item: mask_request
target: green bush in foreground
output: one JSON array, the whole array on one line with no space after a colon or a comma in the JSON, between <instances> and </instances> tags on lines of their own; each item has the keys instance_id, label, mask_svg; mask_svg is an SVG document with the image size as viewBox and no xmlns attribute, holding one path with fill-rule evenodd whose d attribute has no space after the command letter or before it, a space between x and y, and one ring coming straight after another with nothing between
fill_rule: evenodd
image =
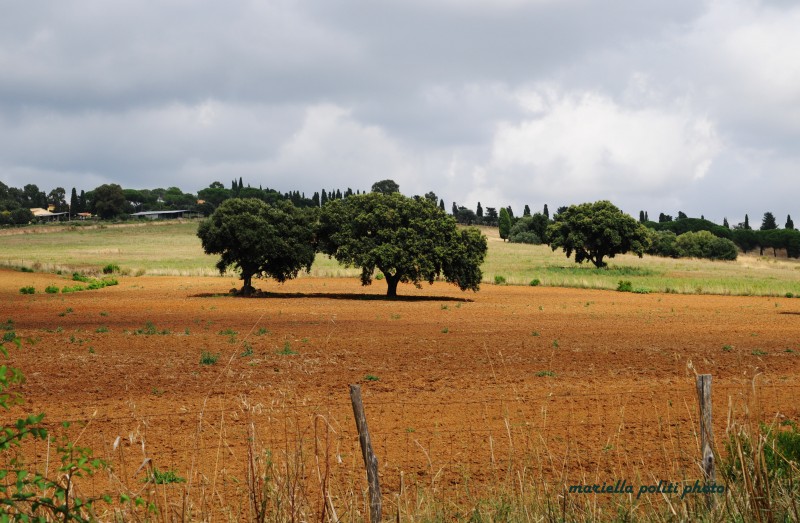
<instances>
[{"instance_id":1,"label":"green bush in foreground","mask_svg":"<svg viewBox=\"0 0 800 523\"><path fill-rule=\"evenodd\" d=\"M0 463L0 521L95 521L94 504L100 500L110 502L110 496L94 497L83 497L76 495L74 485L75 479L90 476L106 467L102 460L93 458L91 449L77 446L65 436L55 445L61 464L56 470L55 477L47 477L30 464L26 464L24 455L18 452L6 453L11 449L18 449L26 439L48 440L48 431L42 425L45 415L41 413L36 415L30 415L0 426L0 449L3 453ZM0 369L0 410L9 412L13 406L23 403L21 396L8 390L24 382L24 377L18 369L2 365ZM0 343L0 353L7 358L8 352L4 345ZM19 339L14 336L11 342L19 346ZM13 328L13 323L9 320L4 326ZM69 424L64 422L63 427L68 428Z\"/></svg>"},{"instance_id":2,"label":"green bush in foreground","mask_svg":"<svg viewBox=\"0 0 800 523\"><path fill-rule=\"evenodd\" d=\"M35 288L31 286L26 286L21 288L20 288L19 292L22 294L26 294L30 295L35 294Z\"/></svg>"}]
</instances>

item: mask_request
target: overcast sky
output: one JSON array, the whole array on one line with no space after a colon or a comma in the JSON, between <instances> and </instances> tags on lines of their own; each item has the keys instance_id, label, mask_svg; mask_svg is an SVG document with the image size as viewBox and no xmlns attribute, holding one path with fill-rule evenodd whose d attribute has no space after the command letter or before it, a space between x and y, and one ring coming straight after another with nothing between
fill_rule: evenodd
<instances>
[{"instance_id":1,"label":"overcast sky","mask_svg":"<svg viewBox=\"0 0 800 523\"><path fill-rule=\"evenodd\" d=\"M740 222L746 212L757 223L765 211L773 211L782 227L787 214L800 215L800 4L787 0L368 0L364 1L70 0L0 0L0 179L9 186L89 190L105 182L128 188L178 187L193 194L217 180L229 186L232 179L281 190L368 189L374 181L391 177L408 196L433 190L451 207L453 200L466 207L512 205L517 215L527 203L533 210L607 198L636 217L642 208L654 219L661 212Z\"/></svg>"}]
</instances>

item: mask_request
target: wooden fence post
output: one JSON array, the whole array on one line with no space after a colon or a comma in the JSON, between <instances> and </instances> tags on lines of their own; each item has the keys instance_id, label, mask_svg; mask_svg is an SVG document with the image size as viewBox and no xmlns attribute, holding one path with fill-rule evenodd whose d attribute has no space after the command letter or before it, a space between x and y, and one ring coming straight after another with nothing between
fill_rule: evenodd
<instances>
[{"instance_id":1,"label":"wooden fence post","mask_svg":"<svg viewBox=\"0 0 800 523\"><path fill-rule=\"evenodd\" d=\"M359 436L359 440L366 469L369 488L370 502L370 519L371 523L380 523L382 516L382 504L380 487L378 473L378 461L373 451L365 413L361 395L361 390L359 385L350 385L350 395L355 419Z\"/></svg>"},{"instance_id":2,"label":"wooden fence post","mask_svg":"<svg viewBox=\"0 0 800 523\"><path fill-rule=\"evenodd\" d=\"M700 428L702 460L701 464L704 474L706 483L715 483L716 467L712 446L713 446L712 406L711 387L712 376L708 374L705 374L696 376L696 385L700 410ZM707 502L709 507L713 507L714 503L713 496L707 494Z\"/></svg>"}]
</instances>

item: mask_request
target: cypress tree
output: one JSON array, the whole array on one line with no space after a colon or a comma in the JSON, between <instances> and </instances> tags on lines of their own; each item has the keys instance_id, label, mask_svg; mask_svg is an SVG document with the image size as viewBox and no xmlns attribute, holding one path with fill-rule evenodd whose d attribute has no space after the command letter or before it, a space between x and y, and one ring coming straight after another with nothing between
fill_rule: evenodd
<instances>
[{"instance_id":1,"label":"cypress tree","mask_svg":"<svg viewBox=\"0 0 800 523\"><path fill-rule=\"evenodd\" d=\"M79 211L79 201L76 189L73 187L71 192L70 205L70 215L73 216Z\"/></svg>"},{"instance_id":2,"label":"cypress tree","mask_svg":"<svg viewBox=\"0 0 800 523\"><path fill-rule=\"evenodd\" d=\"M745 216L744 225L744 229L747 230L751 230L751 228L749 224L749 217L747 213Z\"/></svg>"},{"instance_id":3,"label":"cypress tree","mask_svg":"<svg viewBox=\"0 0 800 523\"><path fill-rule=\"evenodd\" d=\"M322 189L320 201L321 202L321 206L323 206L327 203L328 199L328 195L325 189Z\"/></svg>"},{"instance_id":4,"label":"cypress tree","mask_svg":"<svg viewBox=\"0 0 800 523\"><path fill-rule=\"evenodd\" d=\"M511 218L509 214L508 208L501 208L499 215L499 232L501 239L505 240L508 239L511 227Z\"/></svg>"},{"instance_id":5,"label":"cypress tree","mask_svg":"<svg viewBox=\"0 0 800 523\"><path fill-rule=\"evenodd\" d=\"M452 215L455 216L456 216L458 212L458 208L456 202L453 202L452 209Z\"/></svg>"},{"instance_id":6,"label":"cypress tree","mask_svg":"<svg viewBox=\"0 0 800 523\"><path fill-rule=\"evenodd\" d=\"M543 213L544 216L549 219L550 217L548 206L547 204L544 204Z\"/></svg>"},{"instance_id":7,"label":"cypress tree","mask_svg":"<svg viewBox=\"0 0 800 523\"><path fill-rule=\"evenodd\" d=\"M439 202L439 207L442 212L446 211L445 210L445 205L443 199L440 199Z\"/></svg>"},{"instance_id":8,"label":"cypress tree","mask_svg":"<svg viewBox=\"0 0 800 523\"><path fill-rule=\"evenodd\" d=\"M640 223L644 223L645 222L645 218L644 211L642 210L640 210L639 217L639 221Z\"/></svg>"},{"instance_id":9,"label":"cypress tree","mask_svg":"<svg viewBox=\"0 0 800 523\"><path fill-rule=\"evenodd\" d=\"M727 228L728 229L730 228L726 216L723 220L723 227Z\"/></svg>"},{"instance_id":10,"label":"cypress tree","mask_svg":"<svg viewBox=\"0 0 800 523\"><path fill-rule=\"evenodd\" d=\"M526 217L531 215L530 209L528 205L526 204L524 207L523 216L525 216Z\"/></svg>"},{"instance_id":11,"label":"cypress tree","mask_svg":"<svg viewBox=\"0 0 800 523\"><path fill-rule=\"evenodd\" d=\"M793 230L794 228L793 222L790 215L787 215L786 223L785 225L785 229L789 230Z\"/></svg>"},{"instance_id":12,"label":"cypress tree","mask_svg":"<svg viewBox=\"0 0 800 523\"><path fill-rule=\"evenodd\" d=\"M478 202L476 211L476 215L479 217L483 217L483 209L480 202Z\"/></svg>"}]
</instances>

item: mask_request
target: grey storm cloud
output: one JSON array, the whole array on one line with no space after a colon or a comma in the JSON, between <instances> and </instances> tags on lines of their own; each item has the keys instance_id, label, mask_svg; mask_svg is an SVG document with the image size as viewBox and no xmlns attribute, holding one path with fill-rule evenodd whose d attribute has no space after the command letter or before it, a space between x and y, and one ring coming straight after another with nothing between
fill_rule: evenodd
<instances>
[{"instance_id":1,"label":"grey storm cloud","mask_svg":"<svg viewBox=\"0 0 800 523\"><path fill-rule=\"evenodd\" d=\"M0 29L0 180L9 185L91 189L104 182L132 188L178 187L193 193L218 179L224 183L241 176L246 183L309 193L322 188L367 188L376 180L393 177L407 194L434 191L447 201L467 205L549 207L609 198L630 213L684 212L734 222L748 212L752 218L768 210L779 216L792 213L800 178L796 176L800 130L799 8L794 2L742 0L718 1L458 0L221 2L176 0L153 3L77 0L70 2L5 2Z\"/></svg>"}]
</instances>

